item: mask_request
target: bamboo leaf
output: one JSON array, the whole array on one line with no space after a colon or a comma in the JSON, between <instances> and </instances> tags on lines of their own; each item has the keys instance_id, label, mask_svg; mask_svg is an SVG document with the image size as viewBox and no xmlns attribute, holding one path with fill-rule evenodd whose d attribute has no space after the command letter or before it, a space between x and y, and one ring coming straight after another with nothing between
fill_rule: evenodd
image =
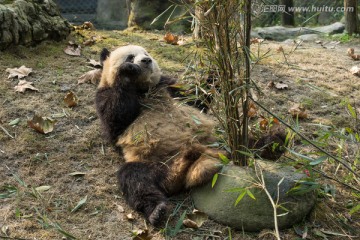
<instances>
[{"instance_id":1,"label":"bamboo leaf","mask_svg":"<svg viewBox=\"0 0 360 240\"><path fill-rule=\"evenodd\" d=\"M230 163L230 161L226 156L221 153L219 153L219 158L220 156L221 162L225 165L226 165Z\"/></svg>"},{"instance_id":2,"label":"bamboo leaf","mask_svg":"<svg viewBox=\"0 0 360 240\"><path fill-rule=\"evenodd\" d=\"M352 117L356 119L357 118L357 114L355 109L352 107L350 103L347 105L347 107Z\"/></svg>"},{"instance_id":3,"label":"bamboo leaf","mask_svg":"<svg viewBox=\"0 0 360 240\"><path fill-rule=\"evenodd\" d=\"M87 200L87 196L84 197L84 198L80 200L76 206L71 210L71 213L75 212L79 209L85 204Z\"/></svg>"},{"instance_id":4,"label":"bamboo leaf","mask_svg":"<svg viewBox=\"0 0 360 240\"><path fill-rule=\"evenodd\" d=\"M237 206L238 204L243 198L246 194L248 192L245 190L243 190L243 193L242 191L236 200L234 206Z\"/></svg>"},{"instance_id":5,"label":"bamboo leaf","mask_svg":"<svg viewBox=\"0 0 360 240\"><path fill-rule=\"evenodd\" d=\"M212 183L212 189L214 187L217 181L218 177L218 173L217 173L213 176Z\"/></svg>"},{"instance_id":6,"label":"bamboo leaf","mask_svg":"<svg viewBox=\"0 0 360 240\"><path fill-rule=\"evenodd\" d=\"M356 212L360 211L360 204L358 204L358 205L352 208L349 213L352 214L356 213Z\"/></svg>"},{"instance_id":7,"label":"bamboo leaf","mask_svg":"<svg viewBox=\"0 0 360 240\"><path fill-rule=\"evenodd\" d=\"M256 200L256 199L252 192L248 189L246 189L246 192L248 196L255 200Z\"/></svg>"}]
</instances>

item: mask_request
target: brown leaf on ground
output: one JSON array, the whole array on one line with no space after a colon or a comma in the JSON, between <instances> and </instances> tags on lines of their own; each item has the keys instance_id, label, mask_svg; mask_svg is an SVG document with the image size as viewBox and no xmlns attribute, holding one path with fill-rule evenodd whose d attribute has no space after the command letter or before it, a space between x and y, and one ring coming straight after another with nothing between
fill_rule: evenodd
<instances>
[{"instance_id":1,"label":"brown leaf on ground","mask_svg":"<svg viewBox=\"0 0 360 240\"><path fill-rule=\"evenodd\" d=\"M260 120L259 123L260 129L264 131L267 130L269 124L268 119L267 119L263 117L258 120Z\"/></svg>"},{"instance_id":2,"label":"brown leaf on ground","mask_svg":"<svg viewBox=\"0 0 360 240\"><path fill-rule=\"evenodd\" d=\"M255 117L256 117L257 113L257 109L256 105L252 102L250 102L249 107L248 113L248 117L252 118Z\"/></svg>"},{"instance_id":3,"label":"brown leaf on ground","mask_svg":"<svg viewBox=\"0 0 360 240\"><path fill-rule=\"evenodd\" d=\"M179 37L177 35L173 35L173 34L168 32L168 33L165 34L164 39L166 43L174 45L178 45Z\"/></svg>"},{"instance_id":4,"label":"brown leaf on ground","mask_svg":"<svg viewBox=\"0 0 360 240\"><path fill-rule=\"evenodd\" d=\"M50 118L44 117L39 116L35 114L32 120L28 120L28 126L33 129L40 133L45 134L52 132L54 130L54 126L56 122L57 121Z\"/></svg>"},{"instance_id":5,"label":"brown leaf on ground","mask_svg":"<svg viewBox=\"0 0 360 240\"><path fill-rule=\"evenodd\" d=\"M23 78L27 76L32 72L32 68L28 68L23 65L19 68L7 68L6 71L7 72L9 73L8 79L18 77L19 79Z\"/></svg>"},{"instance_id":6,"label":"brown leaf on ground","mask_svg":"<svg viewBox=\"0 0 360 240\"><path fill-rule=\"evenodd\" d=\"M19 92L23 93L28 89L35 91L39 91L38 89L33 86L32 87L33 82L29 82L25 80L20 80L17 86L14 87L15 91L15 92Z\"/></svg>"},{"instance_id":7,"label":"brown leaf on ground","mask_svg":"<svg viewBox=\"0 0 360 240\"><path fill-rule=\"evenodd\" d=\"M301 104L295 104L294 106L289 109L289 113L294 117L298 117L300 119L304 119L308 118L308 115L305 108L301 106L299 105Z\"/></svg>"},{"instance_id":8,"label":"brown leaf on ground","mask_svg":"<svg viewBox=\"0 0 360 240\"><path fill-rule=\"evenodd\" d=\"M91 82L93 84L97 84L98 81L100 81L102 72L102 69L95 69L87 72L78 78L78 84L82 84L87 82Z\"/></svg>"},{"instance_id":9,"label":"brown leaf on ground","mask_svg":"<svg viewBox=\"0 0 360 240\"><path fill-rule=\"evenodd\" d=\"M185 215L188 217L183 221L183 225L187 227L196 229L201 227L202 226L204 222L208 220L208 216L204 213L195 209L194 208L193 213Z\"/></svg>"},{"instance_id":10,"label":"brown leaf on ground","mask_svg":"<svg viewBox=\"0 0 360 240\"><path fill-rule=\"evenodd\" d=\"M83 45L87 46L91 46L91 45L95 44L96 40L96 37L93 36L83 42Z\"/></svg>"},{"instance_id":11,"label":"brown leaf on ground","mask_svg":"<svg viewBox=\"0 0 360 240\"><path fill-rule=\"evenodd\" d=\"M278 52L284 52L284 50L282 46L280 46L275 50Z\"/></svg>"},{"instance_id":12,"label":"brown leaf on ground","mask_svg":"<svg viewBox=\"0 0 360 240\"><path fill-rule=\"evenodd\" d=\"M81 56L81 46L76 44L71 44L73 45L68 45L64 50L64 51L67 55L74 56Z\"/></svg>"},{"instance_id":13,"label":"brown leaf on ground","mask_svg":"<svg viewBox=\"0 0 360 240\"><path fill-rule=\"evenodd\" d=\"M360 55L356 54L355 55L355 50L353 48L349 48L347 51L348 55L354 60L356 61L360 60Z\"/></svg>"},{"instance_id":14,"label":"brown leaf on ground","mask_svg":"<svg viewBox=\"0 0 360 240\"><path fill-rule=\"evenodd\" d=\"M255 44L264 42L264 39L256 38L254 38L250 40L250 44Z\"/></svg>"},{"instance_id":15,"label":"brown leaf on ground","mask_svg":"<svg viewBox=\"0 0 360 240\"><path fill-rule=\"evenodd\" d=\"M348 48L347 52L349 56L353 55L355 51L353 48Z\"/></svg>"},{"instance_id":16,"label":"brown leaf on ground","mask_svg":"<svg viewBox=\"0 0 360 240\"><path fill-rule=\"evenodd\" d=\"M102 68L102 67L101 63L93 59L90 59L89 61L89 65L90 65L96 68Z\"/></svg>"},{"instance_id":17,"label":"brown leaf on ground","mask_svg":"<svg viewBox=\"0 0 360 240\"><path fill-rule=\"evenodd\" d=\"M76 95L71 91L69 92L68 92L64 98L64 102L67 106L71 108L77 106L78 102L78 99Z\"/></svg>"},{"instance_id":18,"label":"brown leaf on ground","mask_svg":"<svg viewBox=\"0 0 360 240\"><path fill-rule=\"evenodd\" d=\"M353 66L350 70L350 71L353 75L358 76L360 77L360 67L356 66Z\"/></svg>"},{"instance_id":19,"label":"brown leaf on ground","mask_svg":"<svg viewBox=\"0 0 360 240\"><path fill-rule=\"evenodd\" d=\"M270 81L267 85L268 88L274 88L275 86L275 85L274 81Z\"/></svg>"}]
</instances>

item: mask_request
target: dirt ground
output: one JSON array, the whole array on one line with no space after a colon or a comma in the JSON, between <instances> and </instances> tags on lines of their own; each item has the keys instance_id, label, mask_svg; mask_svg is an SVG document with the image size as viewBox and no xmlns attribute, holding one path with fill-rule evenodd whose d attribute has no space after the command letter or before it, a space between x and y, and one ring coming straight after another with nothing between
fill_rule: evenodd
<instances>
[{"instance_id":1,"label":"dirt ground","mask_svg":"<svg viewBox=\"0 0 360 240\"><path fill-rule=\"evenodd\" d=\"M103 141L94 104L96 86L92 84L77 84L78 78L86 72L92 69L88 64L87 58L98 60L99 51L104 47L110 49L129 43L144 46L157 61L165 73L177 77L185 70L193 48L188 44L177 46L166 44L163 40L163 32L149 32L93 31L80 34L73 33L66 42L45 42L33 47L13 47L0 53L0 178L0 238L21 239L132 239L132 231L148 229L155 239L271 239L271 234L266 230L261 233L247 233L233 230L209 220L199 230L181 229L176 236L164 236L164 231L147 226L142 216L131 210L126 204L116 186L116 171L124 160L109 144ZM354 47L356 52L360 52L359 40L336 44L333 49L325 38L323 46L314 42L303 43L292 53L286 55L287 62L281 52L276 51L281 44L287 54L295 46L266 41L260 47L262 54L270 48L270 55L254 66L253 79L263 91L263 95L257 94L260 101L275 113L287 120L292 121L287 109L300 102L307 110L309 118L300 122L301 131L311 136L315 124L333 125L339 128L348 127L353 121L343 103L346 100L359 109L360 103L360 78L352 75L348 70L354 65L358 64L347 55L347 47ZM360 226L359 214L348 215L347 203L357 200L351 197L348 189L339 186L336 198L322 197L310 217L297 227L301 229L309 229L307 239L358 239ZM28 90L24 93L15 92L14 87L18 84L18 79L9 79L6 69L22 66L33 68L33 72L25 79L32 82L39 92ZM47 134L41 134L28 127L27 123L36 113L45 117L50 117L56 120L54 131ZM193 207L188 194L172 198L174 205L180 209L170 222L168 228L176 233L176 222L183 211L191 211ZM92 36L96 36L97 41L93 46L82 46L82 57L67 56L63 51L69 39L80 43ZM70 90L79 98L78 105L69 109L64 103L63 99ZM280 232L283 239L302 239L294 228ZM288 89L280 90L269 87L271 81L288 84ZM10 127L9 122L19 118L20 122ZM134 219L129 221L127 214L132 214ZM76 207L82 199L83 205Z\"/></svg>"}]
</instances>

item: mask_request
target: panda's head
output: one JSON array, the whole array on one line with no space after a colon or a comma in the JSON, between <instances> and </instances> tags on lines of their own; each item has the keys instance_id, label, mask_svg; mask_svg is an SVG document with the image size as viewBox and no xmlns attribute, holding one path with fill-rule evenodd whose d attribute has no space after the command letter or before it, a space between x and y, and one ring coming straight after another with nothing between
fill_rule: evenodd
<instances>
[{"instance_id":1,"label":"panda's head","mask_svg":"<svg viewBox=\"0 0 360 240\"><path fill-rule=\"evenodd\" d=\"M111 52L104 48L101 54L100 59L102 63L103 67L102 77L100 83L99 87L109 86L109 87L113 86L117 78L118 71L120 67L123 63L128 62L135 64L139 66L141 70L140 75L136 77L137 85L141 86L142 89L149 89L155 86L159 83L161 76L161 72L157 63L148 53L145 49L139 46L131 45L126 46L122 46Z\"/></svg>"}]
</instances>

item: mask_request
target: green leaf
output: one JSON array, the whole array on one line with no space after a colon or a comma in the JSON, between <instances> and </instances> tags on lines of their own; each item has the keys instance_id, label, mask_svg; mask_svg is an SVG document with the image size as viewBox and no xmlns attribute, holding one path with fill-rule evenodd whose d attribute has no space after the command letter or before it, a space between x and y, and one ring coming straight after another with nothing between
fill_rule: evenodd
<instances>
[{"instance_id":1,"label":"green leaf","mask_svg":"<svg viewBox=\"0 0 360 240\"><path fill-rule=\"evenodd\" d=\"M244 155L249 157L253 157L253 154L251 152L239 151L240 150L236 151Z\"/></svg>"},{"instance_id":2,"label":"green leaf","mask_svg":"<svg viewBox=\"0 0 360 240\"><path fill-rule=\"evenodd\" d=\"M0 199L10 198L11 197L16 194L18 190L16 190L18 189L14 186L8 185L10 186L5 186L4 188L5 192L4 193L0 193Z\"/></svg>"},{"instance_id":3,"label":"green leaf","mask_svg":"<svg viewBox=\"0 0 360 240\"><path fill-rule=\"evenodd\" d=\"M350 102L347 106L348 109L352 117L356 119L357 118L357 114L355 109L350 105Z\"/></svg>"},{"instance_id":4,"label":"green leaf","mask_svg":"<svg viewBox=\"0 0 360 240\"><path fill-rule=\"evenodd\" d=\"M203 124L202 123L199 118L194 115L191 115L192 118L195 123L195 124L199 125Z\"/></svg>"},{"instance_id":5,"label":"green leaf","mask_svg":"<svg viewBox=\"0 0 360 240\"><path fill-rule=\"evenodd\" d=\"M221 153L219 153L219 158L220 156L221 162L225 165L226 165L230 163L230 161L226 156Z\"/></svg>"},{"instance_id":6,"label":"green leaf","mask_svg":"<svg viewBox=\"0 0 360 240\"><path fill-rule=\"evenodd\" d=\"M233 188L225 190L224 192L241 192L245 190L245 188L241 188L240 187L236 188Z\"/></svg>"},{"instance_id":7,"label":"green leaf","mask_svg":"<svg viewBox=\"0 0 360 240\"><path fill-rule=\"evenodd\" d=\"M288 151L293 154L299 157L309 161L311 162L315 161L313 158L309 157L294 151L288 148L287 149Z\"/></svg>"},{"instance_id":8,"label":"green leaf","mask_svg":"<svg viewBox=\"0 0 360 240\"><path fill-rule=\"evenodd\" d=\"M14 126L18 124L20 122L20 118L17 118L9 122L10 127L11 126Z\"/></svg>"},{"instance_id":9,"label":"green leaf","mask_svg":"<svg viewBox=\"0 0 360 240\"><path fill-rule=\"evenodd\" d=\"M75 212L85 204L87 200L87 196L84 197L84 198L80 200L76 206L71 210L71 213Z\"/></svg>"},{"instance_id":10,"label":"green leaf","mask_svg":"<svg viewBox=\"0 0 360 240\"><path fill-rule=\"evenodd\" d=\"M248 196L255 200L256 200L256 199L252 192L248 189L246 189L246 192Z\"/></svg>"},{"instance_id":11,"label":"green leaf","mask_svg":"<svg viewBox=\"0 0 360 240\"><path fill-rule=\"evenodd\" d=\"M25 187L27 187L26 183L21 179L20 178L18 175L14 174L12 174L12 175L19 184Z\"/></svg>"},{"instance_id":12,"label":"green leaf","mask_svg":"<svg viewBox=\"0 0 360 240\"><path fill-rule=\"evenodd\" d=\"M234 206L238 206L237 205L243 198L246 194L248 192L245 190L243 190L243 193L242 191L236 200Z\"/></svg>"},{"instance_id":13,"label":"green leaf","mask_svg":"<svg viewBox=\"0 0 360 240\"><path fill-rule=\"evenodd\" d=\"M218 177L218 173L217 173L213 176L212 183L212 189L214 187L217 181Z\"/></svg>"},{"instance_id":14,"label":"green leaf","mask_svg":"<svg viewBox=\"0 0 360 240\"><path fill-rule=\"evenodd\" d=\"M360 204L357 205L351 209L349 213L351 214L355 214L353 213L360 211Z\"/></svg>"},{"instance_id":15,"label":"green leaf","mask_svg":"<svg viewBox=\"0 0 360 240\"><path fill-rule=\"evenodd\" d=\"M317 159L310 162L309 164L312 166L313 166L317 165L328 159L328 157L326 156L322 156L318 158Z\"/></svg>"}]
</instances>

